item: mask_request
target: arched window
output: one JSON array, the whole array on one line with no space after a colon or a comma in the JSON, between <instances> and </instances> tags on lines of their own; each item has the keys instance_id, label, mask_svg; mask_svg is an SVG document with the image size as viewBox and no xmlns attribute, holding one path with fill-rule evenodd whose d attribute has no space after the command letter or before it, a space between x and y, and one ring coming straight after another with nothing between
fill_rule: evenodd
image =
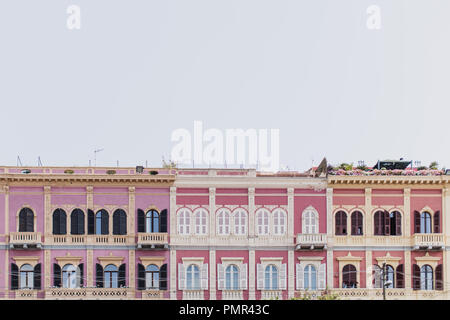
<instances>
[{"instance_id":1,"label":"arched window","mask_svg":"<svg viewBox=\"0 0 450 320\"><path fill-rule=\"evenodd\" d=\"M432 233L431 218L431 214L427 212L422 212L420 218L421 219L420 224L420 233Z\"/></svg>"},{"instance_id":2,"label":"arched window","mask_svg":"<svg viewBox=\"0 0 450 320\"><path fill-rule=\"evenodd\" d=\"M226 268L225 273L225 288L228 290L238 290L239 288L239 270L237 266L235 265L230 265Z\"/></svg>"},{"instance_id":3,"label":"arched window","mask_svg":"<svg viewBox=\"0 0 450 320\"><path fill-rule=\"evenodd\" d=\"M431 266L429 265L423 265L420 270L420 289L423 290L433 290L433 270Z\"/></svg>"},{"instance_id":4,"label":"arched window","mask_svg":"<svg viewBox=\"0 0 450 320\"><path fill-rule=\"evenodd\" d=\"M114 265L110 264L105 267L104 272L104 287L107 288L118 288L118 268Z\"/></svg>"},{"instance_id":5,"label":"arched window","mask_svg":"<svg viewBox=\"0 0 450 320\"><path fill-rule=\"evenodd\" d=\"M386 270L386 280L389 281L391 282L385 286L387 287L385 288L394 288L395 284L395 273L394 269L391 265L387 265L385 266Z\"/></svg>"},{"instance_id":6,"label":"arched window","mask_svg":"<svg viewBox=\"0 0 450 320\"><path fill-rule=\"evenodd\" d=\"M335 215L335 234L338 235L347 235L347 216L346 212L342 211L338 211Z\"/></svg>"},{"instance_id":7,"label":"arched window","mask_svg":"<svg viewBox=\"0 0 450 320\"><path fill-rule=\"evenodd\" d=\"M377 210L374 215L374 235L401 235L401 216L400 212L396 211L390 213L387 211Z\"/></svg>"},{"instance_id":8,"label":"arched window","mask_svg":"<svg viewBox=\"0 0 450 320\"><path fill-rule=\"evenodd\" d=\"M265 277L264 288L267 290L278 290L278 270L275 265L270 264L272 265L267 265L265 269Z\"/></svg>"},{"instance_id":9,"label":"arched window","mask_svg":"<svg viewBox=\"0 0 450 320\"><path fill-rule=\"evenodd\" d=\"M66 213L63 209L57 208L53 213L53 234L58 235L66 234L67 232L67 218Z\"/></svg>"},{"instance_id":10,"label":"arched window","mask_svg":"<svg viewBox=\"0 0 450 320\"><path fill-rule=\"evenodd\" d=\"M145 273L146 289L159 289L159 268L155 265L152 264L146 267Z\"/></svg>"},{"instance_id":11,"label":"arched window","mask_svg":"<svg viewBox=\"0 0 450 320\"><path fill-rule=\"evenodd\" d=\"M382 288L382 269L381 267L377 265L373 265L373 270L372 274L373 280L372 278L373 287L376 288Z\"/></svg>"},{"instance_id":12,"label":"arched window","mask_svg":"<svg viewBox=\"0 0 450 320\"><path fill-rule=\"evenodd\" d=\"M85 216L83 211L82 210L77 208L72 211L71 216L71 234L76 235L81 235L85 233L84 227L85 223Z\"/></svg>"},{"instance_id":13,"label":"arched window","mask_svg":"<svg viewBox=\"0 0 450 320\"><path fill-rule=\"evenodd\" d=\"M79 273L77 269L78 268L71 264L66 264L62 269L62 277L63 287L66 288L78 288L79 286Z\"/></svg>"},{"instance_id":14,"label":"arched window","mask_svg":"<svg viewBox=\"0 0 450 320\"><path fill-rule=\"evenodd\" d=\"M157 210L152 209L146 213L146 232L149 233L156 233L160 232L160 216Z\"/></svg>"},{"instance_id":15,"label":"arched window","mask_svg":"<svg viewBox=\"0 0 450 320\"><path fill-rule=\"evenodd\" d=\"M307 265L304 270L304 288L308 290L317 290L317 272L316 268L312 265Z\"/></svg>"},{"instance_id":16,"label":"arched window","mask_svg":"<svg viewBox=\"0 0 450 320\"><path fill-rule=\"evenodd\" d=\"M189 209L183 208L185 209L181 209L178 214L178 233L182 235L186 235L190 234L190 226L191 212Z\"/></svg>"},{"instance_id":17,"label":"arched window","mask_svg":"<svg viewBox=\"0 0 450 320\"><path fill-rule=\"evenodd\" d=\"M33 211L29 208L22 208L19 213L19 232L34 232L34 215Z\"/></svg>"},{"instance_id":18,"label":"arched window","mask_svg":"<svg viewBox=\"0 0 450 320\"><path fill-rule=\"evenodd\" d=\"M220 209L217 215L217 233L220 235L229 235L230 233L230 211L227 209Z\"/></svg>"},{"instance_id":19,"label":"arched window","mask_svg":"<svg viewBox=\"0 0 450 320\"><path fill-rule=\"evenodd\" d=\"M202 209L198 209L194 212L195 224L195 234L200 235L206 235L207 231L207 214L206 210Z\"/></svg>"},{"instance_id":20,"label":"arched window","mask_svg":"<svg viewBox=\"0 0 450 320\"><path fill-rule=\"evenodd\" d=\"M29 264L25 264L21 266L20 271L20 289L33 289L34 287L34 268Z\"/></svg>"},{"instance_id":21,"label":"arched window","mask_svg":"<svg viewBox=\"0 0 450 320\"><path fill-rule=\"evenodd\" d=\"M302 216L302 233L307 234L314 234L318 233L318 215L317 213L314 209L310 208L303 211Z\"/></svg>"},{"instance_id":22,"label":"arched window","mask_svg":"<svg viewBox=\"0 0 450 320\"><path fill-rule=\"evenodd\" d=\"M273 212L273 225L274 235L284 235L286 231L286 213L281 209L275 209Z\"/></svg>"},{"instance_id":23,"label":"arched window","mask_svg":"<svg viewBox=\"0 0 450 320\"><path fill-rule=\"evenodd\" d=\"M198 266L193 264L188 266L186 273L186 284L187 290L199 290L200 288L200 271Z\"/></svg>"},{"instance_id":24,"label":"arched window","mask_svg":"<svg viewBox=\"0 0 450 320\"><path fill-rule=\"evenodd\" d=\"M348 264L343 267L342 274L342 287L345 288L357 288L357 272L355 266L351 265L352 264Z\"/></svg>"},{"instance_id":25,"label":"arched window","mask_svg":"<svg viewBox=\"0 0 450 320\"><path fill-rule=\"evenodd\" d=\"M359 211L354 211L351 215L351 235L363 235L363 216L361 212Z\"/></svg>"},{"instance_id":26,"label":"arched window","mask_svg":"<svg viewBox=\"0 0 450 320\"><path fill-rule=\"evenodd\" d=\"M109 220L109 216L108 212L104 209L100 209L96 214L95 228L97 236L98 235L105 235L109 234L109 224L108 226Z\"/></svg>"},{"instance_id":27,"label":"arched window","mask_svg":"<svg viewBox=\"0 0 450 320\"><path fill-rule=\"evenodd\" d=\"M121 209L118 209L114 211L113 216L113 234L116 235L126 235L127 231L127 217L125 211Z\"/></svg>"},{"instance_id":28,"label":"arched window","mask_svg":"<svg viewBox=\"0 0 450 320\"><path fill-rule=\"evenodd\" d=\"M246 235L247 233L247 215L245 211L245 210L240 209L236 209L233 213L234 221L234 233L237 235Z\"/></svg>"},{"instance_id":29,"label":"arched window","mask_svg":"<svg viewBox=\"0 0 450 320\"><path fill-rule=\"evenodd\" d=\"M401 235L401 213L397 211L392 211L394 212L389 213L389 222L390 226L389 235Z\"/></svg>"},{"instance_id":30,"label":"arched window","mask_svg":"<svg viewBox=\"0 0 450 320\"><path fill-rule=\"evenodd\" d=\"M374 235L384 235L385 233L385 211L376 211L374 215Z\"/></svg>"},{"instance_id":31,"label":"arched window","mask_svg":"<svg viewBox=\"0 0 450 320\"><path fill-rule=\"evenodd\" d=\"M260 235L268 235L269 233L269 211L266 209L259 209L256 214L257 222L257 234Z\"/></svg>"}]
</instances>

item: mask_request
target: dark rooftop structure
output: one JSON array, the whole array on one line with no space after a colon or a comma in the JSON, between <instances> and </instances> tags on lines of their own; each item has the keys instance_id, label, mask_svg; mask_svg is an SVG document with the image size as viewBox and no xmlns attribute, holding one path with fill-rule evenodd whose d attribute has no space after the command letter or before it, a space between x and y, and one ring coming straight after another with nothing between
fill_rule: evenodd
<instances>
[{"instance_id":1,"label":"dark rooftop structure","mask_svg":"<svg viewBox=\"0 0 450 320\"><path fill-rule=\"evenodd\" d=\"M379 160L375 166L374 165L373 169L380 169L384 168L388 170L392 170L397 169L402 170L406 169L410 164L411 166L411 161L397 160Z\"/></svg>"}]
</instances>

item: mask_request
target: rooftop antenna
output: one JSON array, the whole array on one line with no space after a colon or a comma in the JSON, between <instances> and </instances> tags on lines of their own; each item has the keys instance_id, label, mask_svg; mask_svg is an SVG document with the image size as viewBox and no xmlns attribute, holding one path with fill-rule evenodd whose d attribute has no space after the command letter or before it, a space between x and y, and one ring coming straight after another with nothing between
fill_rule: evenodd
<instances>
[{"instance_id":1,"label":"rooftop antenna","mask_svg":"<svg viewBox=\"0 0 450 320\"><path fill-rule=\"evenodd\" d=\"M119 167L119 160L117 160L117 167Z\"/></svg>"},{"instance_id":2,"label":"rooftop antenna","mask_svg":"<svg viewBox=\"0 0 450 320\"><path fill-rule=\"evenodd\" d=\"M23 165L19 156L17 156L17 166L18 166L22 167Z\"/></svg>"},{"instance_id":3,"label":"rooftop antenna","mask_svg":"<svg viewBox=\"0 0 450 320\"><path fill-rule=\"evenodd\" d=\"M91 160L89 160L89 167L91 167Z\"/></svg>"},{"instance_id":4,"label":"rooftop antenna","mask_svg":"<svg viewBox=\"0 0 450 320\"><path fill-rule=\"evenodd\" d=\"M148 167L148 161L146 159L145 166L147 169Z\"/></svg>"},{"instance_id":5,"label":"rooftop antenna","mask_svg":"<svg viewBox=\"0 0 450 320\"><path fill-rule=\"evenodd\" d=\"M99 152L103 151L105 149L101 148L103 149L98 149L94 150L94 167L96 167L96 154Z\"/></svg>"},{"instance_id":6,"label":"rooftop antenna","mask_svg":"<svg viewBox=\"0 0 450 320\"><path fill-rule=\"evenodd\" d=\"M42 167L43 165L41 161L40 156L38 156L38 162L37 163L38 167Z\"/></svg>"}]
</instances>

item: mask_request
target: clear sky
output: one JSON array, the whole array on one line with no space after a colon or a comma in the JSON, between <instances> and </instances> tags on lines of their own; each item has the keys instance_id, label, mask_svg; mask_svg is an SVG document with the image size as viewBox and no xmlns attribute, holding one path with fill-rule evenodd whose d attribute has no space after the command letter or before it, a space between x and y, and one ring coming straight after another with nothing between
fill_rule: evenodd
<instances>
[{"instance_id":1,"label":"clear sky","mask_svg":"<svg viewBox=\"0 0 450 320\"><path fill-rule=\"evenodd\" d=\"M24 165L36 165L39 155L44 165L84 166L94 159L94 148L105 148L96 155L98 166L134 166L148 162L148 166L160 166L162 157L169 158L172 146L171 133L178 128L193 130L193 120L200 120L206 128L268 128L280 128L280 165L303 171L313 163L317 165L325 155L331 163L366 161L369 166L384 158L421 160L424 166L435 160L443 166L450 167L450 18L450 1L446 0L162 0L1 0L0 5L0 165L15 165L18 154ZM81 30L69 30L66 25L68 5L78 5L81 10ZM381 30L369 30L366 25L369 5L378 5L381 10Z\"/></svg>"}]
</instances>

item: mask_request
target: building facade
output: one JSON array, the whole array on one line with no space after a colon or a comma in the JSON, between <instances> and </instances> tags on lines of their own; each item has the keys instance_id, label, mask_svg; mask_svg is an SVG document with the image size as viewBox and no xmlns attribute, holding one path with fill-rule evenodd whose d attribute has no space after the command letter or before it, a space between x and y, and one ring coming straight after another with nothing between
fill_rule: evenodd
<instances>
[{"instance_id":1,"label":"building facade","mask_svg":"<svg viewBox=\"0 0 450 320\"><path fill-rule=\"evenodd\" d=\"M448 299L450 264L447 260L447 240L450 235L450 219L445 216L450 207L449 176L441 175L417 176L391 175L314 177L305 173L285 172L273 174L261 173L251 169L199 169L73 168L39 167L32 168L0 167L0 299L164 299L239 300L282 299L329 294L351 299L381 299L384 274L387 299Z\"/></svg>"}]
</instances>

